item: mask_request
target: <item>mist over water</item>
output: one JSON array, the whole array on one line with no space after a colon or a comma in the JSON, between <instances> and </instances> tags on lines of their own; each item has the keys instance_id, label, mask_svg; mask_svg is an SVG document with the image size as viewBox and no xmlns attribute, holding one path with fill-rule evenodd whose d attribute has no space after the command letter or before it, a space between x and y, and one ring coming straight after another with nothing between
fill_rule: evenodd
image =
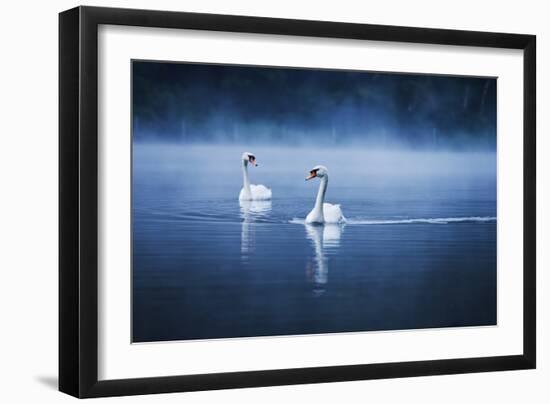
<instances>
[{"instance_id":1,"label":"mist over water","mask_svg":"<svg viewBox=\"0 0 550 404\"><path fill-rule=\"evenodd\" d=\"M496 155L492 152L438 152L395 150L368 150L349 147L334 148L322 147L259 147L215 145L167 145L139 144L134 147L134 178L137 183L136 192L139 192L141 182L162 175L165 181L167 174L175 184L186 184L177 190L185 197L206 201L212 198L228 200L236 199L242 186L242 152L247 151L255 153L259 166L248 168L252 183L263 184L273 189L273 200L289 204L288 210L274 213L274 218L285 221L298 217L304 218L313 205L318 185L316 181L304 182L310 169L319 164L326 166L329 171L329 182L326 201L341 204L348 219L387 219L404 216L410 219L455 217L464 216L496 216ZM486 201L495 204L491 211L468 205L473 201ZM230 220L234 215L220 215L219 220Z\"/></svg>"}]
</instances>

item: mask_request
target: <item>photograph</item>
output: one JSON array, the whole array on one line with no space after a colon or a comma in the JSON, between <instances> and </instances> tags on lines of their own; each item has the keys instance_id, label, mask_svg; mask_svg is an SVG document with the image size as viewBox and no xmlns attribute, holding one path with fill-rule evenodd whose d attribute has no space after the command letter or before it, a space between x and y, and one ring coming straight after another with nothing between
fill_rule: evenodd
<instances>
[{"instance_id":1,"label":"photograph","mask_svg":"<svg viewBox=\"0 0 550 404\"><path fill-rule=\"evenodd\" d=\"M132 229L132 343L409 330L497 325L497 77L486 77L271 66L194 63L183 61L131 60Z\"/></svg>"}]
</instances>

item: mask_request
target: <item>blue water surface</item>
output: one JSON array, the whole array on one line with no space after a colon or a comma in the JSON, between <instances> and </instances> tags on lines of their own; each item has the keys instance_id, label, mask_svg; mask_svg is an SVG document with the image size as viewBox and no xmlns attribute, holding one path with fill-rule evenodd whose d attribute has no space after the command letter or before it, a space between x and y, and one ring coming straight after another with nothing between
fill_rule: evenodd
<instances>
[{"instance_id":1,"label":"blue water surface","mask_svg":"<svg viewBox=\"0 0 550 404\"><path fill-rule=\"evenodd\" d=\"M132 215L133 256L132 333L134 342L201 339L492 325L496 325L496 158L493 152L396 151L368 150L362 147L328 148L299 146L283 148L211 145L174 145L146 143L133 146ZM308 170L319 163L329 167L328 203L339 203L348 222L342 225L313 226L304 224L304 217L312 209L319 182L304 180ZM242 185L241 152L254 152L260 166L250 169L251 183L263 184L273 190L271 202L239 202L238 195Z\"/></svg>"}]
</instances>

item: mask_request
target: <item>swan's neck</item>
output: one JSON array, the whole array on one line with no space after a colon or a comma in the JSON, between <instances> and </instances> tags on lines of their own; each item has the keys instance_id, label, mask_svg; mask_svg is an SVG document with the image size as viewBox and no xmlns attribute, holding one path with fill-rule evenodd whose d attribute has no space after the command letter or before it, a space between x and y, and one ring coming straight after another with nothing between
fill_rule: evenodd
<instances>
[{"instance_id":1,"label":"swan's neck","mask_svg":"<svg viewBox=\"0 0 550 404\"><path fill-rule=\"evenodd\" d=\"M243 164L242 168L243 172L243 187L248 194L251 194L250 184L248 174L248 162L245 160L243 160Z\"/></svg>"},{"instance_id":2,"label":"swan's neck","mask_svg":"<svg viewBox=\"0 0 550 404\"><path fill-rule=\"evenodd\" d=\"M317 196L316 199L314 209L315 210L319 212L324 216L323 213L323 206L325 198L326 191L328 184L328 175L326 175L321 178Z\"/></svg>"}]
</instances>

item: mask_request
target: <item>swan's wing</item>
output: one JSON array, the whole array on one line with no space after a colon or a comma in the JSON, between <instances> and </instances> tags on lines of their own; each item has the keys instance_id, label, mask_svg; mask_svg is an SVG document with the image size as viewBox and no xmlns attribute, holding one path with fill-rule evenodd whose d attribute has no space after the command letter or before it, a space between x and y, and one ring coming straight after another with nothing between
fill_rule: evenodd
<instances>
[{"instance_id":1,"label":"swan's wing","mask_svg":"<svg viewBox=\"0 0 550 404\"><path fill-rule=\"evenodd\" d=\"M343 214L339 204L324 203L323 207L325 223L344 223L346 220Z\"/></svg>"},{"instance_id":2,"label":"swan's wing","mask_svg":"<svg viewBox=\"0 0 550 404\"><path fill-rule=\"evenodd\" d=\"M272 198L272 193L271 189L268 188L261 184L257 184L259 185L251 185L251 189L252 199L255 200L271 200Z\"/></svg>"}]
</instances>

